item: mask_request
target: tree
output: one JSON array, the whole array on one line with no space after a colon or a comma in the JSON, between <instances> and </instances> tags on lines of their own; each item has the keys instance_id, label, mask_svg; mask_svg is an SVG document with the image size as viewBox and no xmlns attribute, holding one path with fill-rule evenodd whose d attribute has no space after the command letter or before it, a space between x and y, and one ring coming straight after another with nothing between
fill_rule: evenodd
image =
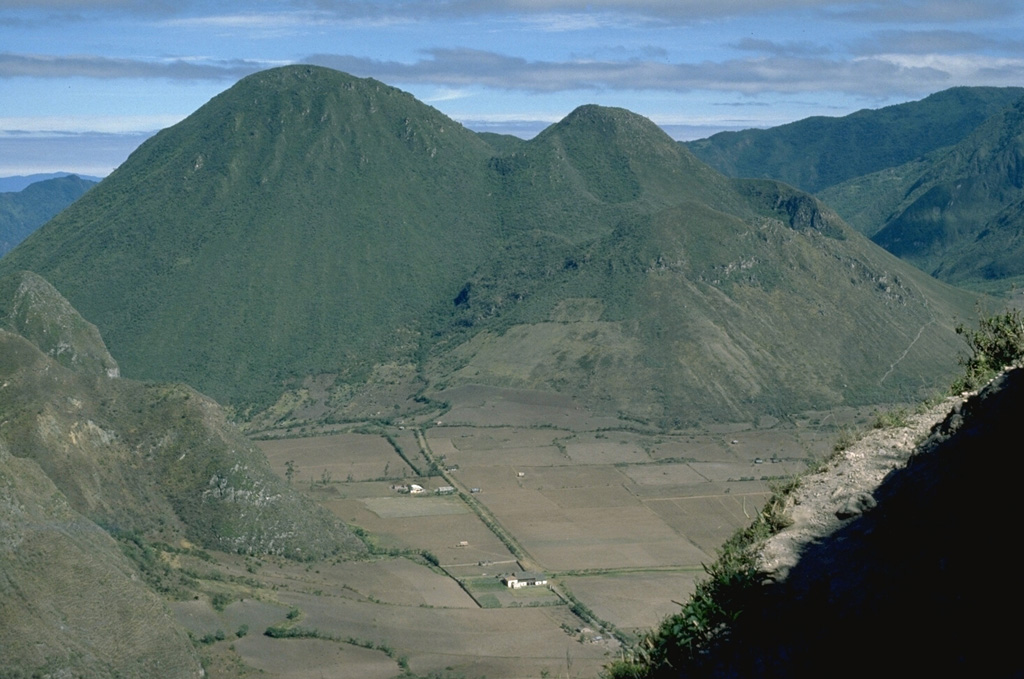
<instances>
[{"instance_id":1,"label":"tree","mask_svg":"<svg viewBox=\"0 0 1024 679\"><path fill-rule=\"evenodd\" d=\"M961 323L956 329L957 334L964 335L972 354L959 362L965 367L965 375L953 385L956 391L975 389L983 384L998 372L1024 357L1024 314L1018 310L1009 310L1002 314L998 314L981 320L977 330L966 329Z\"/></svg>"}]
</instances>

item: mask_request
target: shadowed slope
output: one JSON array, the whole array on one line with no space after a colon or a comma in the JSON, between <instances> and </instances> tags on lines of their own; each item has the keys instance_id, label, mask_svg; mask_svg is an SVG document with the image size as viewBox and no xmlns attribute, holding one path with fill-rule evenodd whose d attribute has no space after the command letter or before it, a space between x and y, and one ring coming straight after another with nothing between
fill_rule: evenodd
<instances>
[{"instance_id":1,"label":"shadowed slope","mask_svg":"<svg viewBox=\"0 0 1024 679\"><path fill-rule=\"evenodd\" d=\"M1019 278L1024 276L1024 244L1020 237L1024 227L1024 99L998 114L919 175L908 178L906 196L873 239L888 250L912 262L941 279L960 284Z\"/></svg>"}]
</instances>

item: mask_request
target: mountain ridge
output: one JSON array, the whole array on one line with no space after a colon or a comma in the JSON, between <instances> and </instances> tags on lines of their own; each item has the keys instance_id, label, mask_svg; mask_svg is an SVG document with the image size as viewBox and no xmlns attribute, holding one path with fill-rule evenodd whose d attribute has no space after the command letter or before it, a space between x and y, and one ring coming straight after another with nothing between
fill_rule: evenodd
<instances>
[{"instance_id":1,"label":"mountain ridge","mask_svg":"<svg viewBox=\"0 0 1024 679\"><path fill-rule=\"evenodd\" d=\"M921 100L874 110L866 109L838 118L814 117L763 130L754 129L737 132L723 132L708 138L684 143L700 158L729 176L772 178L815 193L846 180L905 163L938 149L956 144L987 119L1024 95L1024 88L955 87L931 95Z\"/></svg>"},{"instance_id":2,"label":"mountain ridge","mask_svg":"<svg viewBox=\"0 0 1024 679\"><path fill-rule=\"evenodd\" d=\"M9 251L39 227L77 199L97 183L73 174L32 182L15 192L0 192L0 256Z\"/></svg>"},{"instance_id":3,"label":"mountain ridge","mask_svg":"<svg viewBox=\"0 0 1024 679\"><path fill-rule=\"evenodd\" d=\"M367 395L365 409L354 411L338 404L404 374L407 396L383 405L398 414L416 407L415 395L478 375L507 386L604 393L590 405L663 423L690 422L694 412L710 418L747 418L825 399L832 404L911 396L949 367L960 343L953 330L954 316L970 315L976 298L927 281L883 256L811 198L776 183L732 181L703 163L647 119L622 109L583 105L532 140L496 147L407 94L379 83L320 68L299 66L268 70L244 79L177 125L154 136L103 183L0 261L0 271L32 270L54 283L102 332L126 376L186 382L236 408L242 420L262 412L283 423L309 378L331 385L317 409L327 418L373 416L382 409ZM548 322L565 298L585 299L616 327L614 346L602 347L580 337L502 349L512 355L542 351L537 374L497 373L464 351L480 331L501 337L512 327ZM831 280L851 286L856 303L823 302L824 309L885 340L844 356L827 326L797 319L773 285L783 279L790 291L813 289L804 311L822 312L813 295L828 295ZM715 354L722 366L753 361L775 367L747 371L747 386L734 395L712 374L688 369ZM814 398L771 397L791 362L811 367ZM771 328L773 312L821 340L799 346ZM632 242L629 232L652 223L678 250ZM895 282L914 284L895 295L915 311L883 310ZM701 289L698 317L687 319L684 289ZM637 390L638 373L665 387L668 374L683 381L668 389ZM710 386L722 397L713 404L698 404L692 395ZM923 343L911 341L926 322L937 331ZM685 339L690 327L704 327L706 344ZM689 268L658 269L661 261L689 261ZM655 346L689 346L685 357ZM782 252L792 240L804 261ZM605 365L600 380L587 367Z\"/></svg>"}]
</instances>

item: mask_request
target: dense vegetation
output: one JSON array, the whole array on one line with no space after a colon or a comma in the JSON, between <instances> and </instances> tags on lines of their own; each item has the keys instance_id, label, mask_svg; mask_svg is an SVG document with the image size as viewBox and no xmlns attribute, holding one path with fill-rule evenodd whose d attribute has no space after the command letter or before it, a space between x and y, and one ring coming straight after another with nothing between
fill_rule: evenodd
<instances>
[{"instance_id":1,"label":"dense vegetation","mask_svg":"<svg viewBox=\"0 0 1024 679\"><path fill-rule=\"evenodd\" d=\"M956 285L991 293L1005 293L1024 280L1024 257L1019 240L1024 203L1022 168L1024 161L1024 92L1021 88L954 88L915 102L833 118L811 118L771 129L726 133L687 144L701 158L729 175L775 178L814 192L853 226L886 249L940 279Z\"/></svg>"},{"instance_id":2,"label":"dense vegetation","mask_svg":"<svg viewBox=\"0 0 1024 679\"><path fill-rule=\"evenodd\" d=\"M0 256L11 250L35 230L77 199L96 183L73 175L69 176L36 182L17 192L0 192Z\"/></svg>"},{"instance_id":3,"label":"dense vegetation","mask_svg":"<svg viewBox=\"0 0 1024 679\"><path fill-rule=\"evenodd\" d=\"M899 187L904 195L872 240L941 279L958 284L1005 291L1016 282L1024 280L1024 247L1018 237L1024 225L1024 103L1022 99L987 121L968 137L916 174L909 172Z\"/></svg>"},{"instance_id":4,"label":"dense vegetation","mask_svg":"<svg viewBox=\"0 0 1024 679\"><path fill-rule=\"evenodd\" d=\"M945 375L959 345L952 319L969 314L974 298L943 288L874 248L808 195L770 181L730 180L701 162L649 121L622 109L583 106L530 141L474 134L399 90L318 67L287 67L247 77L181 123L148 141L109 178L0 261L0 271L33 270L51 282L99 327L127 377L183 381L231 406L245 419L279 402L269 422L305 411L336 419L409 411L417 391L472 381L569 393L606 412L621 413L666 426L784 414L804 407L910 398ZM350 415L359 392L376 387L388 397L366 397L366 409Z\"/></svg>"},{"instance_id":5,"label":"dense vegetation","mask_svg":"<svg viewBox=\"0 0 1024 679\"><path fill-rule=\"evenodd\" d=\"M723 132L706 139L686 143L701 160L730 176L772 178L815 193L844 181L912 161L931 152L960 142L984 121L1024 96L1024 88L959 87L936 93L922 100L873 110L864 110L842 117L813 117L765 130L754 129L737 132Z\"/></svg>"}]
</instances>

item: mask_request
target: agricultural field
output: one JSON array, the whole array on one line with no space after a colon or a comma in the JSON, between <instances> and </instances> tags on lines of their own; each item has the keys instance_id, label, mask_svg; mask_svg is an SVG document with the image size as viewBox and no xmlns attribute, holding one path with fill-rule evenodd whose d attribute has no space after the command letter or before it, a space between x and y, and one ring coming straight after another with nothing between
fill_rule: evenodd
<instances>
[{"instance_id":1,"label":"agricultural field","mask_svg":"<svg viewBox=\"0 0 1024 679\"><path fill-rule=\"evenodd\" d=\"M203 635L214 617L229 628L248 615L254 628L276 623L317 630L316 637L272 638L257 634L235 639L219 666L261 669L269 676L392 676L485 677L596 676L620 647L679 608L725 539L754 518L773 488L829 452L837 434L822 418L850 420L858 415L813 414L790 423L746 423L712 430L659 433L629 421L593 417L570 401L549 395L531 402L532 392L461 386L445 394L450 410L372 432L258 441L275 471L347 522L361 529L377 555L369 562L265 566L256 575L270 604L235 602L222 611L197 614L204 602L185 602L177 613ZM503 573L540 571L550 585L511 590L500 581ZM292 665L287 658L308 656L316 662ZM423 493L407 492L415 483Z\"/></svg>"}]
</instances>

